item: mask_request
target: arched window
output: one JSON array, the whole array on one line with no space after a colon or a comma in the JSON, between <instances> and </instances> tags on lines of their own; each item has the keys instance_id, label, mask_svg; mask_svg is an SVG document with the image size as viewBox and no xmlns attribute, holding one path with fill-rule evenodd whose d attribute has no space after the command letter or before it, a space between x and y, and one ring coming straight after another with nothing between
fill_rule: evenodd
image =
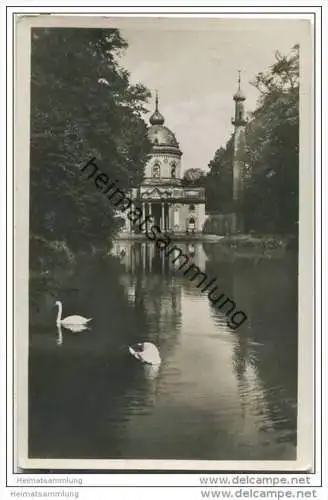
<instances>
[{"instance_id":1,"label":"arched window","mask_svg":"<svg viewBox=\"0 0 328 500\"><path fill-rule=\"evenodd\" d=\"M173 163L171 163L171 178L176 178L176 165L173 161Z\"/></svg>"},{"instance_id":2,"label":"arched window","mask_svg":"<svg viewBox=\"0 0 328 500\"><path fill-rule=\"evenodd\" d=\"M188 222L188 226L187 231L191 231L193 233L195 232L195 228L196 224L195 223L195 219L194 217L190 217Z\"/></svg>"},{"instance_id":3,"label":"arched window","mask_svg":"<svg viewBox=\"0 0 328 500\"><path fill-rule=\"evenodd\" d=\"M189 204L189 211L195 211L195 205L191 204L190 206Z\"/></svg>"},{"instance_id":4,"label":"arched window","mask_svg":"<svg viewBox=\"0 0 328 500\"><path fill-rule=\"evenodd\" d=\"M157 163L153 165L152 170L152 177L155 178L159 178L160 176L160 165Z\"/></svg>"}]
</instances>

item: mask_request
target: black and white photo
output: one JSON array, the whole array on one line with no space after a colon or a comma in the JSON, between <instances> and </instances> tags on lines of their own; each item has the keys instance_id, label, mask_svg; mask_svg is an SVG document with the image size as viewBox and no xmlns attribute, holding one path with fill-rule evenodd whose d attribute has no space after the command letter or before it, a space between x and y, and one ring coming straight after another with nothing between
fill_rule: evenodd
<instances>
[{"instance_id":1,"label":"black and white photo","mask_svg":"<svg viewBox=\"0 0 328 500\"><path fill-rule=\"evenodd\" d=\"M27 23L17 44L21 53L17 76L26 74L17 106L26 123L21 149L28 153L18 168L22 176L16 198L22 216L18 223L28 234L20 257L27 277L19 292L28 305L21 309L18 376L19 466L39 469L262 470L297 471L312 467L313 411L311 399L312 355L312 304L300 296L311 297L311 281L312 169L307 159L311 156L311 26L308 20L224 17L201 18L121 17L70 19L42 16Z\"/></svg>"}]
</instances>

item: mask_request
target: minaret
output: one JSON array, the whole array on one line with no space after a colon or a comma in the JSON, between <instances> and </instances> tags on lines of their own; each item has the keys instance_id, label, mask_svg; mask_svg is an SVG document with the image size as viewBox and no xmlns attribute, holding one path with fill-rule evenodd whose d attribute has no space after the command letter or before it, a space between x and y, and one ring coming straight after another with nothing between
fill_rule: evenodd
<instances>
[{"instance_id":1,"label":"minaret","mask_svg":"<svg viewBox=\"0 0 328 500\"><path fill-rule=\"evenodd\" d=\"M233 98L235 102L235 116L231 123L234 125L234 131L233 168L233 197L234 213L236 214L235 231L239 231L243 232L242 207L244 185L245 165L245 128L246 124L244 102L247 99L241 90L240 85L241 80L240 75L240 69L238 72L238 88Z\"/></svg>"}]
</instances>

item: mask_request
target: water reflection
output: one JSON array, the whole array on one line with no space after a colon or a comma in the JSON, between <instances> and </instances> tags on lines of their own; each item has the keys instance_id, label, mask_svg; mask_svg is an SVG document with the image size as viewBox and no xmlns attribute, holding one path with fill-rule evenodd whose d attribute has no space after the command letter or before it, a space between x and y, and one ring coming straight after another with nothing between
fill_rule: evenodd
<instances>
[{"instance_id":1,"label":"water reflection","mask_svg":"<svg viewBox=\"0 0 328 500\"><path fill-rule=\"evenodd\" d=\"M62 328L60 324L57 324L57 327L58 335L56 339L56 344L60 346L63 344L63 341Z\"/></svg>"},{"instance_id":2,"label":"water reflection","mask_svg":"<svg viewBox=\"0 0 328 500\"><path fill-rule=\"evenodd\" d=\"M91 328L85 325L75 325L71 324L73 325L66 325L63 330L67 329L65 330L75 333L79 333L90 329ZM63 345L64 340L63 339L62 327L61 323L56 323L57 330L58 334L56 340L56 344L59 345Z\"/></svg>"},{"instance_id":3,"label":"water reflection","mask_svg":"<svg viewBox=\"0 0 328 500\"><path fill-rule=\"evenodd\" d=\"M95 319L92 332L82 331L78 335L58 329L57 342L61 349L54 349L53 337L55 317L47 286L40 292L32 294L31 304L36 304L38 310L31 308L30 350L30 452L33 457L82 458L150 458L238 460L263 459L294 459L296 439L297 349L297 268L292 257L288 255L272 258L229 260L223 258L219 247L212 245L210 252L200 244L178 244L209 277L216 277L226 295L233 297L239 308L246 311L249 319L239 330L230 330L226 323L226 318L193 283L181 274L176 266L150 243L120 243L113 247L114 256L79 263L65 285L58 290L70 309L79 308ZM129 356L128 347L139 342L152 342L158 347L162 360L161 366L156 368L142 364ZM78 291L73 294L68 291L73 288Z\"/></svg>"}]
</instances>

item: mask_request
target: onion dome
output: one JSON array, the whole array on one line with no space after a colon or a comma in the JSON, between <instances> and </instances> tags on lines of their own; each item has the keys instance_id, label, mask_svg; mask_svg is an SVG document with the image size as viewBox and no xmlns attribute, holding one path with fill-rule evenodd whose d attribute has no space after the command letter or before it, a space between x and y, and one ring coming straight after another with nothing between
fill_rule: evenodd
<instances>
[{"instance_id":1,"label":"onion dome","mask_svg":"<svg viewBox=\"0 0 328 500\"><path fill-rule=\"evenodd\" d=\"M164 117L161 114L158 109L158 95L156 91L155 110L155 111L153 114L150 118L150 124L153 125L163 125L165 120L164 121Z\"/></svg>"},{"instance_id":2,"label":"onion dome","mask_svg":"<svg viewBox=\"0 0 328 500\"><path fill-rule=\"evenodd\" d=\"M236 93L234 94L233 99L236 101L242 101L246 100L246 97L242 90L241 91L240 85L241 81L240 74L240 69L238 72L238 88Z\"/></svg>"},{"instance_id":3,"label":"onion dome","mask_svg":"<svg viewBox=\"0 0 328 500\"><path fill-rule=\"evenodd\" d=\"M158 109L158 96L156 92L155 111L150 118L150 122L151 126L148 131L148 138L152 145L152 152L154 153L173 154L181 157L182 153L180 150L179 145L174 133L168 128L164 125L165 119L161 114Z\"/></svg>"},{"instance_id":4,"label":"onion dome","mask_svg":"<svg viewBox=\"0 0 328 500\"><path fill-rule=\"evenodd\" d=\"M239 87L237 91L234 95L233 98L236 101L242 101L246 100L246 97L244 93L243 92Z\"/></svg>"}]
</instances>

